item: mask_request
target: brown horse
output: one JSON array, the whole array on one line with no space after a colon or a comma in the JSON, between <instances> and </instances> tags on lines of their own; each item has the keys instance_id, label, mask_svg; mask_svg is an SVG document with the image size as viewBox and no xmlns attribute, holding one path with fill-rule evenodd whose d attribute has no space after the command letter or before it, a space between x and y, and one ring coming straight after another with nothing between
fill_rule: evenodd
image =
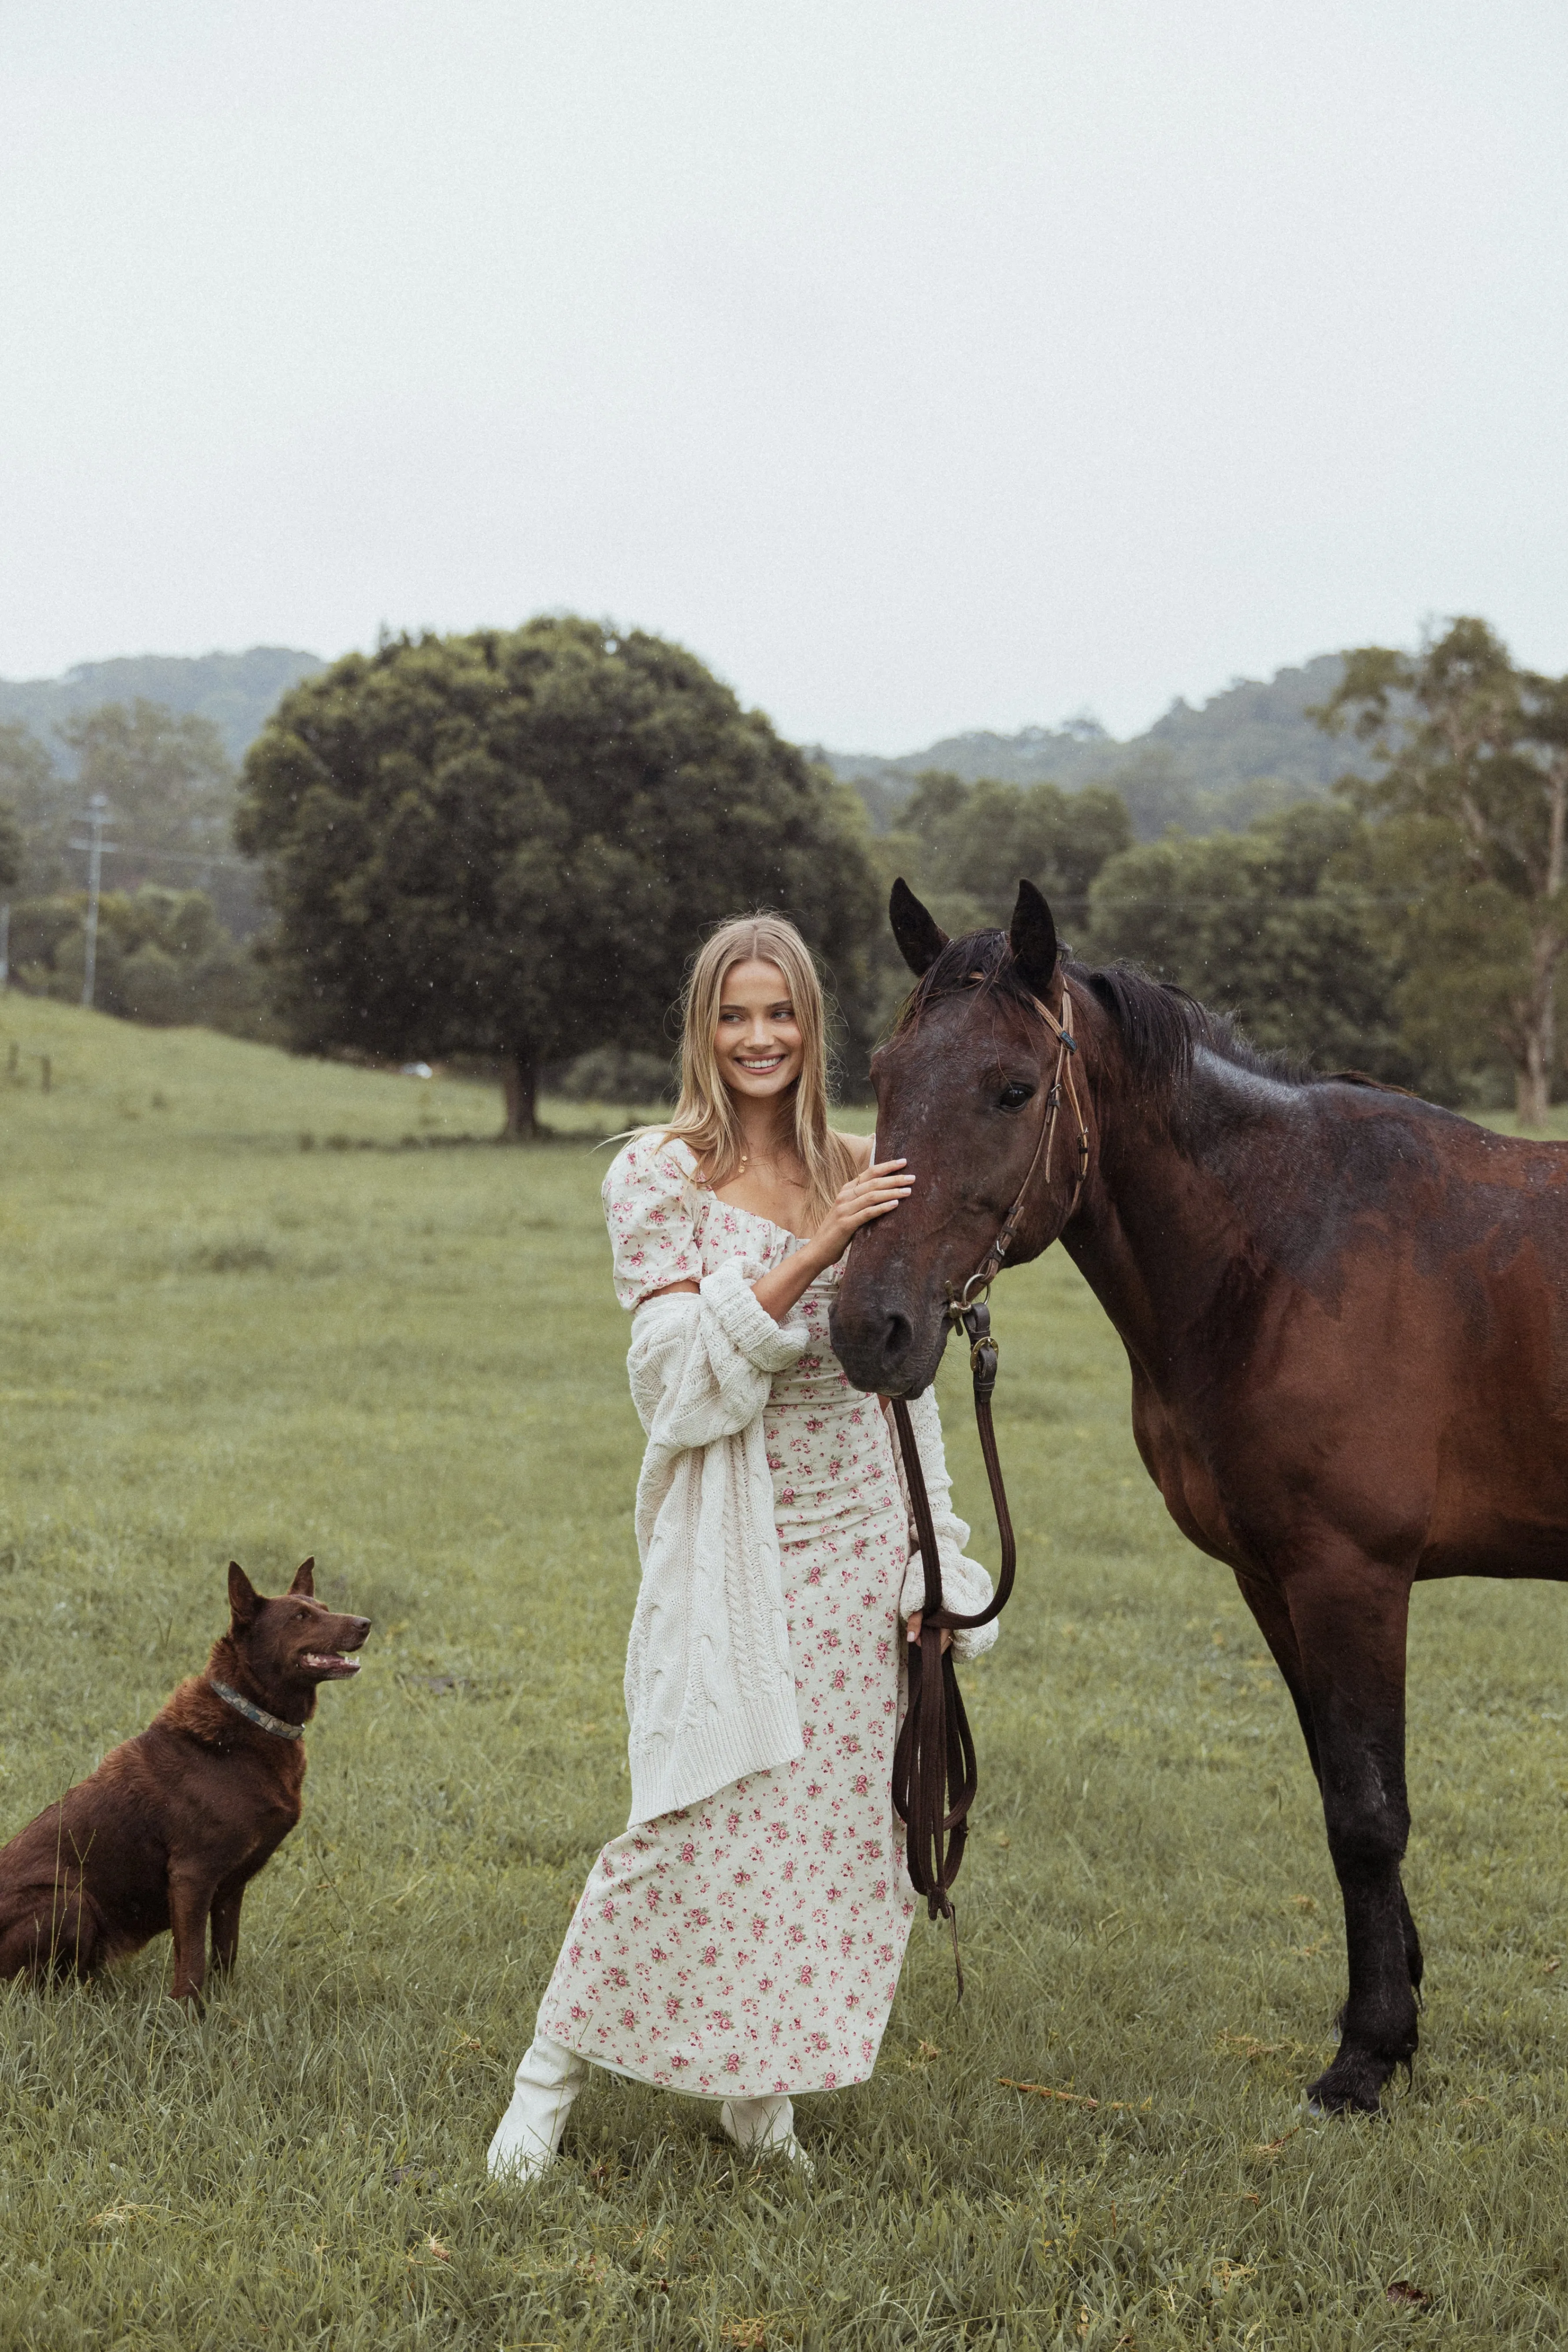
<instances>
[{"instance_id":1,"label":"brown horse","mask_svg":"<svg viewBox=\"0 0 1568 2352\"><path fill-rule=\"evenodd\" d=\"M1091 970L1059 954L1052 916L1037 890L1022 885L1011 928L950 941L901 882L893 888L892 928L920 984L874 1065L879 1156L904 1155L919 1181L909 1202L856 1236L833 1318L833 1344L850 1378L868 1390L912 1395L932 1380L946 1339L945 1305L981 1265L1022 1192L1011 1259L1030 1260L1059 1237L1114 1324L1131 1364L1133 1434L1171 1514L1188 1539L1230 1567L1291 1692L1319 1785L1345 1912L1349 1982L1337 2056L1308 2094L1320 2108L1375 2110L1389 2074L1414 2058L1423 1957L1399 1874L1408 1832L1404 1711L1407 1611L1413 1581L1458 1574L1568 1579L1568 1150L1504 1138L1368 1080L1296 1076L1258 1055L1186 995L1123 967ZM1061 1047L1041 1009L1061 1017L1065 996L1083 1132L1065 1100L1049 1150L1040 1151Z\"/></svg>"}]
</instances>

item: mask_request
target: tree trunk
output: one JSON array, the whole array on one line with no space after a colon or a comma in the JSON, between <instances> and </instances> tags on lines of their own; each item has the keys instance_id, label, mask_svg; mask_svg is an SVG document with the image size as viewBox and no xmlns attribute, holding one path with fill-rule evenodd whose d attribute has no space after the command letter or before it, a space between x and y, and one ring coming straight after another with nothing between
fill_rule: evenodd
<instances>
[{"instance_id":1,"label":"tree trunk","mask_svg":"<svg viewBox=\"0 0 1568 2352\"><path fill-rule=\"evenodd\" d=\"M1516 1112L1521 1128L1540 1128L1545 1124L1548 1108L1548 1080L1549 1056L1542 1053L1538 1037L1532 1034L1525 1039L1525 1057L1523 1065L1516 1068Z\"/></svg>"},{"instance_id":2,"label":"tree trunk","mask_svg":"<svg viewBox=\"0 0 1568 2352\"><path fill-rule=\"evenodd\" d=\"M538 1069L531 1049L522 1046L502 1065L502 1081L505 1115L503 1139L510 1141L531 1141L538 1133L536 1113Z\"/></svg>"},{"instance_id":3,"label":"tree trunk","mask_svg":"<svg viewBox=\"0 0 1568 2352\"><path fill-rule=\"evenodd\" d=\"M1519 1034L1521 1055L1516 1063L1516 1112L1521 1127L1542 1127L1546 1123L1554 1056L1555 973L1562 945L1554 931L1543 929L1537 935L1532 954L1531 984L1529 998L1520 1009Z\"/></svg>"},{"instance_id":4,"label":"tree trunk","mask_svg":"<svg viewBox=\"0 0 1568 2352\"><path fill-rule=\"evenodd\" d=\"M1516 1069L1516 1108L1521 1127L1542 1126L1546 1122L1554 1058L1555 972L1564 942L1555 918L1568 857L1568 758L1559 751L1548 776L1548 847L1542 895L1547 903L1532 943L1531 991L1522 1023L1523 1065Z\"/></svg>"}]
</instances>

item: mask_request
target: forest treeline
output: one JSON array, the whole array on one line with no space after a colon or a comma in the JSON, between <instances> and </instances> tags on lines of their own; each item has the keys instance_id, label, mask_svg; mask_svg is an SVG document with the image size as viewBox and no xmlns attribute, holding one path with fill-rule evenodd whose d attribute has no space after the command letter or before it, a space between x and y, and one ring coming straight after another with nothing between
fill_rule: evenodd
<instances>
[{"instance_id":1,"label":"forest treeline","mask_svg":"<svg viewBox=\"0 0 1568 2352\"><path fill-rule=\"evenodd\" d=\"M100 793L108 808L94 1002L102 1011L162 1025L196 1023L251 1036L279 1034L252 943L265 918L255 867L237 853L232 835L239 773L216 725L142 698L103 704L64 719L50 742L22 721L0 723L0 900L9 901L8 959L11 985L73 1001L80 996L84 973L85 839L89 802Z\"/></svg>"},{"instance_id":2,"label":"forest treeline","mask_svg":"<svg viewBox=\"0 0 1568 2352\"><path fill-rule=\"evenodd\" d=\"M1046 891L1072 950L1092 963L1125 957L1235 1016L1254 1041L1321 1068L1355 1067L1449 1103L1542 1116L1561 1071L1568 683L1527 670L1482 621L1458 620L1411 653L1366 647L1314 666L1323 778L1300 752L1285 779L1217 771L1210 792L1186 744L1179 793L1152 773L1068 784L940 768L849 782L783 740L679 646L559 615L512 631L395 640L296 680L237 768L213 723L140 698L75 714L58 728L56 751L23 724L0 725L0 899L9 899L12 984L65 997L80 994L83 970L82 810L98 792L110 810L95 1000L106 1010L153 1022L197 1021L314 1051L487 1060L503 1074L510 1127L526 1132L541 1080L627 1101L668 1082L673 1002L686 953L707 923L745 903L785 906L818 950L840 1003L846 1088L863 1087L868 1052L908 985L881 913L892 877L904 874L950 932L1005 920L1022 875Z\"/></svg>"},{"instance_id":3,"label":"forest treeline","mask_svg":"<svg viewBox=\"0 0 1568 2352\"><path fill-rule=\"evenodd\" d=\"M1239 830L1196 835L1173 826L1160 839L1138 841L1123 798L1108 787L1018 786L927 772L893 829L873 845L882 873L903 870L949 931L1005 920L1019 872L1047 890L1071 948L1089 963L1128 959L1233 1016L1255 1043L1320 1069L1352 1067L1450 1105L1515 1109L1539 1123L1561 1071L1560 1019L1568 906L1563 888L1568 780L1568 682L1521 669L1483 621L1463 617L1412 655L1374 647L1350 652L1316 718L1327 739L1342 742L1343 772L1328 796L1275 808ZM884 956L883 1008L902 987L902 973Z\"/></svg>"}]
</instances>

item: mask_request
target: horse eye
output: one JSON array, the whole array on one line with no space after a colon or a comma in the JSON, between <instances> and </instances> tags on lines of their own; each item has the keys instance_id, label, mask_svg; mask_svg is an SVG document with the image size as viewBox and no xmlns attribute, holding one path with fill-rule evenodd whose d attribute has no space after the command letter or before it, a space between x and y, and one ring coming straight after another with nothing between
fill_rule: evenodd
<instances>
[{"instance_id":1,"label":"horse eye","mask_svg":"<svg viewBox=\"0 0 1568 2352\"><path fill-rule=\"evenodd\" d=\"M1012 1082L1005 1087L999 1097L999 1107L1006 1110L1015 1110L1020 1108L1031 1099L1035 1089L1031 1086L1019 1082Z\"/></svg>"}]
</instances>

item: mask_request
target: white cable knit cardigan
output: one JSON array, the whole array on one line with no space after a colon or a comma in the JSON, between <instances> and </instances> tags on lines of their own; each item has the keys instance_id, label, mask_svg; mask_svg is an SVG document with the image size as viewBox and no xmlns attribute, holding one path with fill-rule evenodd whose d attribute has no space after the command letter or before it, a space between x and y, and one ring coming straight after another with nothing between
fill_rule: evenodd
<instances>
[{"instance_id":1,"label":"white cable knit cardigan","mask_svg":"<svg viewBox=\"0 0 1568 2352\"><path fill-rule=\"evenodd\" d=\"M634 1400L648 1440L637 1495L636 1528L642 1573L626 1666L633 1825L699 1801L743 1775L784 1764L803 1752L763 1420L773 1375L791 1367L808 1344L807 1324L797 1312L779 1325L757 1301L739 1261L726 1261L703 1277L698 1293L669 1293L648 1299L635 1313L628 1367ZM953 1513L934 1394L928 1391L910 1409L931 1500L947 1604L967 1613L984 1606L993 1590L985 1570L963 1556L970 1530ZM923 1605L924 1568L914 1553L900 1601L900 1616ZM995 1640L995 1624L954 1638L959 1655L973 1655Z\"/></svg>"}]
</instances>

